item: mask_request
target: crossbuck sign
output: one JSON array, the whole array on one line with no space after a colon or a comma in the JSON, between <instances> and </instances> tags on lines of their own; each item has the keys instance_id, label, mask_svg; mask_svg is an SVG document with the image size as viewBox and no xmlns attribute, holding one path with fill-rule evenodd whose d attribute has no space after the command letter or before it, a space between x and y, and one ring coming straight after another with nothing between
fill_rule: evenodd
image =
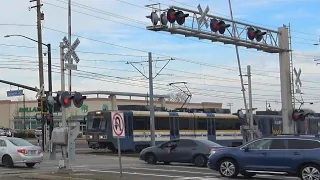
<instances>
[{"instance_id":1,"label":"crossbuck sign","mask_svg":"<svg viewBox=\"0 0 320 180\"><path fill-rule=\"evenodd\" d=\"M73 44L71 45L66 37L64 37L63 40L66 46L69 48L67 52L64 56L64 60L67 61L69 61L71 57L72 56L76 62L77 64L80 60L76 53L75 54L75 50L80 43L80 40L77 38Z\"/></svg>"},{"instance_id":2,"label":"crossbuck sign","mask_svg":"<svg viewBox=\"0 0 320 180\"><path fill-rule=\"evenodd\" d=\"M296 77L295 84L297 86L301 87L302 85L300 78L301 73L301 69L299 69L298 73L295 67L294 69L294 72Z\"/></svg>"},{"instance_id":3,"label":"crossbuck sign","mask_svg":"<svg viewBox=\"0 0 320 180\"><path fill-rule=\"evenodd\" d=\"M196 7L198 8L199 12L201 15L201 17L197 19L199 27L200 29L200 26L201 28L203 21L207 29L208 27L209 26L207 21L206 20L207 13L209 12L209 8L208 5L203 13L203 11L200 4Z\"/></svg>"}]
</instances>

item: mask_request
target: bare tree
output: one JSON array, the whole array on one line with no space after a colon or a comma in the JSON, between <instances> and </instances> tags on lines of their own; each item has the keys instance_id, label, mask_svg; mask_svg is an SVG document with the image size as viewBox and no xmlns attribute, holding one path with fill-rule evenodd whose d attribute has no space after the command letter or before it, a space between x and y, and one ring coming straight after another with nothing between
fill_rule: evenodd
<instances>
[{"instance_id":1,"label":"bare tree","mask_svg":"<svg viewBox=\"0 0 320 180\"><path fill-rule=\"evenodd\" d=\"M178 92L180 93L171 93L167 94L171 97L167 99L168 101L175 102L184 102L188 97L188 95L182 92Z\"/></svg>"},{"instance_id":2,"label":"bare tree","mask_svg":"<svg viewBox=\"0 0 320 180\"><path fill-rule=\"evenodd\" d=\"M310 114L317 113L313 110L308 108L303 108L302 110L306 113L312 113Z\"/></svg>"}]
</instances>

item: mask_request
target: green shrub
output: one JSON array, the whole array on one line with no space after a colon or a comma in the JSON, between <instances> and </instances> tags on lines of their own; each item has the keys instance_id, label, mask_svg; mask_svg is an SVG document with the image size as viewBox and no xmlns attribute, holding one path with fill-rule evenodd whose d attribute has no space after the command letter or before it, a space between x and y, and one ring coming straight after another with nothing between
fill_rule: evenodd
<instances>
[{"instance_id":1,"label":"green shrub","mask_svg":"<svg viewBox=\"0 0 320 180\"><path fill-rule=\"evenodd\" d=\"M14 133L14 137L23 138L24 139L31 138L35 138L35 136L34 132L28 131L24 131L26 132L20 131L21 132L17 131L19 132Z\"/></svg>"}]
</instances>

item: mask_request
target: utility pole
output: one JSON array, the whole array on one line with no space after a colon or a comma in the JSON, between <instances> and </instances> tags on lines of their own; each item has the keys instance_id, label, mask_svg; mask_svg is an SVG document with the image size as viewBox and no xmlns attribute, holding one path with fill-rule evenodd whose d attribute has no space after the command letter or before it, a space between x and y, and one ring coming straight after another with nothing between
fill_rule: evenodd
<instances>
[{"instance_id":1,"label":"utility pole","mask_svg":"<svg viewBox=\"0 0 320 180\"><path fill-rule=\"evenodd\" d=\"M251 68L249 64L247 67L248 84L248 88L249 100L249 106L250 128L250 140L253 140L254 138L254 131L253 114L252 99L252 95L251 78Z\"/></svg>"},{"instance_id":2,"label":"utility pole","mask_svg":"<svg viewBox=\"0 0 320 180\"><path fill-rule=\"evenodd\" d=\"M229 106L230 112L231 113L232 113L232 109L233 103L227 103L228 108Z\"/></svg>"},{"instance_id":3,"label":"utility pole","mask_svg":"<svg viewBox=\"0 0 320 180\"><path fill-rule=\"evenodd\" d=\"M154 105L153 88L153 75L152 68L153 70L152 61L152 54L150 51L148 54L149 73L149 91L150 97L149 95L150 101L150 122L151 140L151 146L155 146L155 118Z\"/></svg>"},{"instance_id":4,"label":"utility pole","mask_svg":"<svg viewBox=\"0 0 320 180\"><path fill-rule=\"evenodd\" d=\"M30 0L30 2L32 2L36 1L36 6L29 7L32 9L33 8L37 8L37 22L38 40L38 53L39 63L38 61L39 67L39 87L40 87L45 84L44 83L43 64L43 60L42 45L42 34L41 21L43 17L43 13L41 13L41 6L43 6L43 4L41 4L40 0Z\"/></svg>"},{"instance_id":5,"label":"utility pole","mask_svg":"<svg viewBox=\"0 0 320 180\"><path fill-rule=\"evenodd\" d=\"M154 106L153 87L153 79L157 77L160 73L168 64L173 58L168 59L164 60L154 60L157 61L167 61L165 65L157 72L155 76L153 76L153 69L152 71L153 65L152 67L153 62L152 58L152 54L150 51L148 54L148 61L149 73L148 77L143 73L135 66L132 64L137 63L142 64L140 63L145 62L147 61L133 62L128 62L125 64L129 64L133 67L143 76L147 79L149 80L149 91L150 109L150 128L151 142L151 146L155 146L155 117Z\"/></svg>"},{"instance_id":6,"label":"utility pole","mask_svg":"<svg viewBox=\"0 0 320 180\"><path fill-rule=\"evenodd\" d=\"M68 0L68 40L70 45L69 47L69 51L71 47L71 0ZM68 79L69 91L71 94L71 69L69 69L68 72ZM69 59L68 65L69 64L73 64L73 60L71 56Z\"/></svg>"}]
</instances>

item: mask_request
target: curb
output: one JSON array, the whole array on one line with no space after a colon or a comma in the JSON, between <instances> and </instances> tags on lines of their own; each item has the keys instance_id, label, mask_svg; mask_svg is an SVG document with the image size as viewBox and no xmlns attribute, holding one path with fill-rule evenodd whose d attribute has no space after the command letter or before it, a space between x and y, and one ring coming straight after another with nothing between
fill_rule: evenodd
<instances>
[{"instance_id":1,"label":"curb","mask_svg":"<svg viewBox=\"0 0 320 180\"><path fill-rule=\"evenodd\" d=\"M73 177L66 177L53 175L45 174L30 174L28 175L20 175L19 178L31 179L48 180L59 180L57 179L62 180L103 180L101 179L93 179Z\"/></svg>"}]
</instances>

